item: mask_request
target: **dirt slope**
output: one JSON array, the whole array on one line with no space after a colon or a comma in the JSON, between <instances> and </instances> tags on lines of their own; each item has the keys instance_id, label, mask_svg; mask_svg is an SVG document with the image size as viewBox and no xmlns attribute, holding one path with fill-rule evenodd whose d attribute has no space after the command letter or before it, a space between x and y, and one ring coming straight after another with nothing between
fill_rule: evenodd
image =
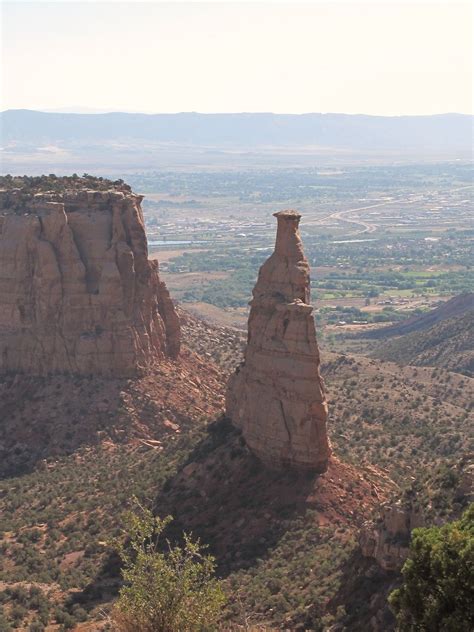
<instances>
[{"instance_id":1,"label":"dirt slope","mask_svg":"<svg viewBox=\"0 0 474 632\"><path fill-rule=\"evenodd\" d=\"M430 366L437 366L472 377L474 376L474 308L462 315L457 316L438 322L424 331L415 331L387 341L377 348L372 355L380 359L393 361L405 365Z\"/></svg>"},{"instance_id":2,"label":"dirt slope","mask_svg":"<svg viewBox=\"0 0 474 632\"><path fill-rule=\"evenodd\" d=\"M471 404L474 399L474 380L442 369L408 367L361 356L323 353L322 373L327 385L330 408L329 429L335 456L326 475L318 477L266 471L242 444L241 437L227 422L214 422L222 415L224 387L228 373L240 362L243 336L235 330L212 326L181 312L185 349L182 361L166 364L139 380L102 380L59 376L38 380L9 376L0 386L2 438L10 474L21 465L27 473L2 479L0 498L0 545L6 553L0 561L0 580L5 588L32 582L43 587L50 601L79 621L85 616L100 630L101 612L113 598L119 572L101 574L108 556L104 542L120 530L120 514L135 494L143 504L153 500L160 513L173 513L175 535L184 528L200 535L216 555L230 600L225 614L227 622L293 630L316 629L322 620L329 626L337 614L330 604L351 604L352 629L357 630L357 596L375 595L379 579L369 562L357 561L357 530L385 499L403 485L424 472L467 451L472 420ZM356 593L360 582L347 583L357 568L370 575L368 583ZM50 615L51 630L58 629L53 608Z\"/></svg>"},{"instance_id":3,"label":"dirt slope","mask_svg":"<svg viewBox=\"0 0 474 632\"><path fill-rule=\"evenodd\" d=\"M399 336L415 332L424 331L436 324L442 321L455 317L459 317L469 312L474 311L474 293L463 293L443 303L435 309L423 314L389 326L368 331L364 333L364 337L370 338L383 339Z\"/></svg>"},{"instance_id":4,"label":"dirt slope","mask_svg":"<svg viewBox=\"0 0 474 632\"><path fill-rule=\"evenodd\" d=\"M178 360L163 360L145 375L137 378L113 378L70 376L31 377L19 374L1 377L0 382L0 475L9 475L31 469L38 461L70 454L82 446L97 445L105 441L126 444L150 440L166 442L167 437L183 431L204 418L213 418L223 410L223 375L209 358L200 358L185 349Z\"/></svg>"}]
</instances>

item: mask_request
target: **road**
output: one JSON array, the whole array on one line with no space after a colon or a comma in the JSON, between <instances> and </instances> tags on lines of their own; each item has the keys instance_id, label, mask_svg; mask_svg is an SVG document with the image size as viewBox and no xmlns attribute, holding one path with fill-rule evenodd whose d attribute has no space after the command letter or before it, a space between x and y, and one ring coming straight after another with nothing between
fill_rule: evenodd
<instances>
[{"instance_id":1,"label":"road","mask_svg":"<svg viewBox=\"0 0 474 632\"><path fill-rule=\"evenodd\" d=\"M417 202L423 202L426 194L412 193L405 197L399 197L387 199L383 201L360 207L356 207L341 211L336 211L322 218L305 222L308 224L323 224L329 221L335 220L362 227L360 229L343 236L346 237L360 235L366 233L373 233L377 229L377 225L360 219L349 218L345 217L353 213L376 208L379 208L398 203L403 204ZM455 188L450 191L451 193L462 190L474 187L474 185L466 185L464 186Z\"/></svg>"},{"instance_id":2,"label":"road","mask_svg":"<svg viewBox=\"0 0 474 632\"><path fill-rule=\"evenodd\" d=\"M310 224L323 224L332 220L337 220L363 227L362 229L344 236L353 236L365 233L370 233L376 231L376 225L359 219L350 219L343 217L352 213L375 208L378 208L401 201L402 200L398 199L392 199L361 207L352 208L342 211L337 211L317 220L311 220L305 223Z\"/></svg>"}]
</instances>

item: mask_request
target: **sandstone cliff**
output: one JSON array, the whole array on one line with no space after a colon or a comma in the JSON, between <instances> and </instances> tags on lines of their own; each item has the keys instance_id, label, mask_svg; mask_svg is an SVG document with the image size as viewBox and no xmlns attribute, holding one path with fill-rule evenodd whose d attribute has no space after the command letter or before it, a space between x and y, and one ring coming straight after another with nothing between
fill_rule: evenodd
<instances>
[{"instance_id":1,"label":"sandstone cliff","mask_svg":"<svg viewBox=\"0 0 474 632\"><path fill-rule=\"evenodd\" d=\"M149 261L140 197L125 190L66 190L61 193L26 193L18 189L0 191L0 372L22 372L37 375L59 372L113 376L134 376L157 360L178 355L180 347L179 321L164 283L160 281L157 262Z\"/></svg>"},{"instance_id":2,"label":"sandstone cliff","mask_svg":"<svg viewBox=\"0 0 474 632\"><path fill-rule=\"evenodd\" d=\"M305 257L298 229L300 215L292 210L275 213L278 223L275 251L261 268L253 294L248 324L248 341L243 364L230 379L226 399L227 414L241 431L249 447L264 463L277 468L287 466L322 472L327 469L330 451L326 428L327 407L323 384L319 372L320 361L310 298L309 265Z\"/></svg>"},{"instance_id":3,"label":"sandstone cliff","mask_svg":"<svg viewBox=\"0 0 474 632\"><path fill-rule=\"evenodd\" d=\"M373 558L384 571L396 571L400 570L408 555L410 538L412 529L424 526L424 519L421 510L405 506L399 501L392 504L387 504L382 507L379 522L367 522L359 534L359 542L363 556Z\"/></svg>"}]
</instances>

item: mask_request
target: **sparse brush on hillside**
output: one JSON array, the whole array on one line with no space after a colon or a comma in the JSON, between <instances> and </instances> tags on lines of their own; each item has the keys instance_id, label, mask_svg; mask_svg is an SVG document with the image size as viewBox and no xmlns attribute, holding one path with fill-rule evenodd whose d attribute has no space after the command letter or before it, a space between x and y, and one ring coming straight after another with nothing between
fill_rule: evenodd
<instances>
[{"instance_id":1,"label":"sparse brush on hillside","mask_svg":"<svg viewBox=\"0 0 474 632\"><path fill-rule=\"evenodd\" d=\"M0 177L0 189L11 189L20 188L24 193L57 192L62 192L68 189L88 189L97 191L113 189L130 192L132 188L120 179L113 181L106 178L98 177L85 173L81 176L74 174L71 176L57 176L53 174L37 176L13 176L9 174Z\"/></svg>"},{"instance_id":2,"label":"sparse brush on hillside","mask_svg":"<svg viewBox=\"0 0 474 632\"><path fill-rule=\"evenodd\" d=\"M462 315L437 323L425 331L416 331L386 342L376 349L372 356L385 360L394 361L403 365L440 366L446 369L462 373L470 377L474 377L474 310Z\"/></svg>"},{"instance_id":3,"label":"sparse brush on hillside","mask_svg":"<svg viewBox=\"0 0 474 632\"><path fill-rule=\"evenodd\" d=\"M48 625L73 629L86 617L90 629L99 630L104 623L100 612L111 607L119 582L119 569L113 568L111 575L101 574L108 562L104 542L119 534L117 517L134 494L148 507L168 486L167 481L195 461L198 444L203 463L198 472L188 467L175 488L177 500L161 514L173 514L178 531L198 532L193 526L178 524L182 518L201 517L211 535L201 540L212 545L217 534L229 540L217 562L229 566L228 553L236 556L236 567L230 568L222 583L228 597L223 630L255 625L259 629L317 629L316 625L331 625L330 616L340 621L338 610L349 609L350 595L358 597L348 630L367 629L372 615L371 600L380 588L378 576L361 589L361 578L368 567L368 560L356 582L354 564L356 516L366 496L358 499L360 481L333 482L346 516L338 527L318 525L315 512L324 514L319 504L300 515L281 507L283 482L256 479L258 473L237 467L245 451L236 436L230 448L217 454L211 426L206 432L206 416L184 421L185 407L179 420L182 433L173 432L159 444L133 439L113 444L108 438L101 446L76 448L68 457L53 453L32 472L1 479L0 489L0 578L6 595L0 594L0 613L9 629L16 621L23 629L48 617ZM472 400L472 379L440 369L401 367L359 356L325 354L324 372L331 400L330 428L335 454L345 460L381 466L405 488L411 477L422 481L408 490L435 513L427 512L428 522L452 520L458 485L451 470L437 468L467 452L470 423L468 406ZM219 362L223 374L240 361L242 336L233 330L216 329L183 313L187 321L183 329L185 342L210 363L209 354ZM49 390L35 390L31 397L36 411L47 403L52 417L63 401L58 395L67 390L70 405L73 390L81 403L75 427L82 428L91 423L94 399L84 380L77 380L78 387L55 377ZM133 396L144 400L136 416L143 422L147 409L159 430L160 411L155 408L163 394L148 382ZM38 608L16 591L28 584L40 587L49 603ZM26 416L19 416L13 404L3 415L25 433ZM327 604L335 592L347 588L345 592L328 615ZM361 628L361 603L367 604L367 628ZM294 489L301 491L301 483L292 483L287 503L294 503ZM216 480L216 490L204 497L204 484ZM102 401L106 383L93 381ZM231 537L222 522L227 519L235 525ZM249 473L245 480L233 477L240 472ZM432 476L428 481L419 477L424 471ZM168 382L167 392L174 392L174 382ZM206 446L215 456L209 462ZM382 500L370 495L374 504ZM386 604L386 592L380 598Z\"/></svg>"}]
</instances>

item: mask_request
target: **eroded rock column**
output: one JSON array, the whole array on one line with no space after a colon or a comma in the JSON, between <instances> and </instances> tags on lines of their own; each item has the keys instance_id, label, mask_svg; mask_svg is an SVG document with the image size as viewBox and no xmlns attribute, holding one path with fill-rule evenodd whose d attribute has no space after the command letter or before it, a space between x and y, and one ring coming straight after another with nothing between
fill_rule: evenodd
<instances>
[{"instance_id":1,"label":"eroded rock column","mask_svg":"<svg viewBox=\"0 0 474 632\"><path fill-rule=\"evenodd\" d=\"M275 213L278 223L275 251L260 269L252 300L248 324L248 341L243 364L229 380L226 401L227 414L241 430L249 448L267 465L278 468L288 466L320 472L327 470L330 449L326 430L327 408L323 384L319 371L320 361L310 297L309 264L305 257L298 228L301 215L293 211Z\"/></svg>"}]
</instances>

